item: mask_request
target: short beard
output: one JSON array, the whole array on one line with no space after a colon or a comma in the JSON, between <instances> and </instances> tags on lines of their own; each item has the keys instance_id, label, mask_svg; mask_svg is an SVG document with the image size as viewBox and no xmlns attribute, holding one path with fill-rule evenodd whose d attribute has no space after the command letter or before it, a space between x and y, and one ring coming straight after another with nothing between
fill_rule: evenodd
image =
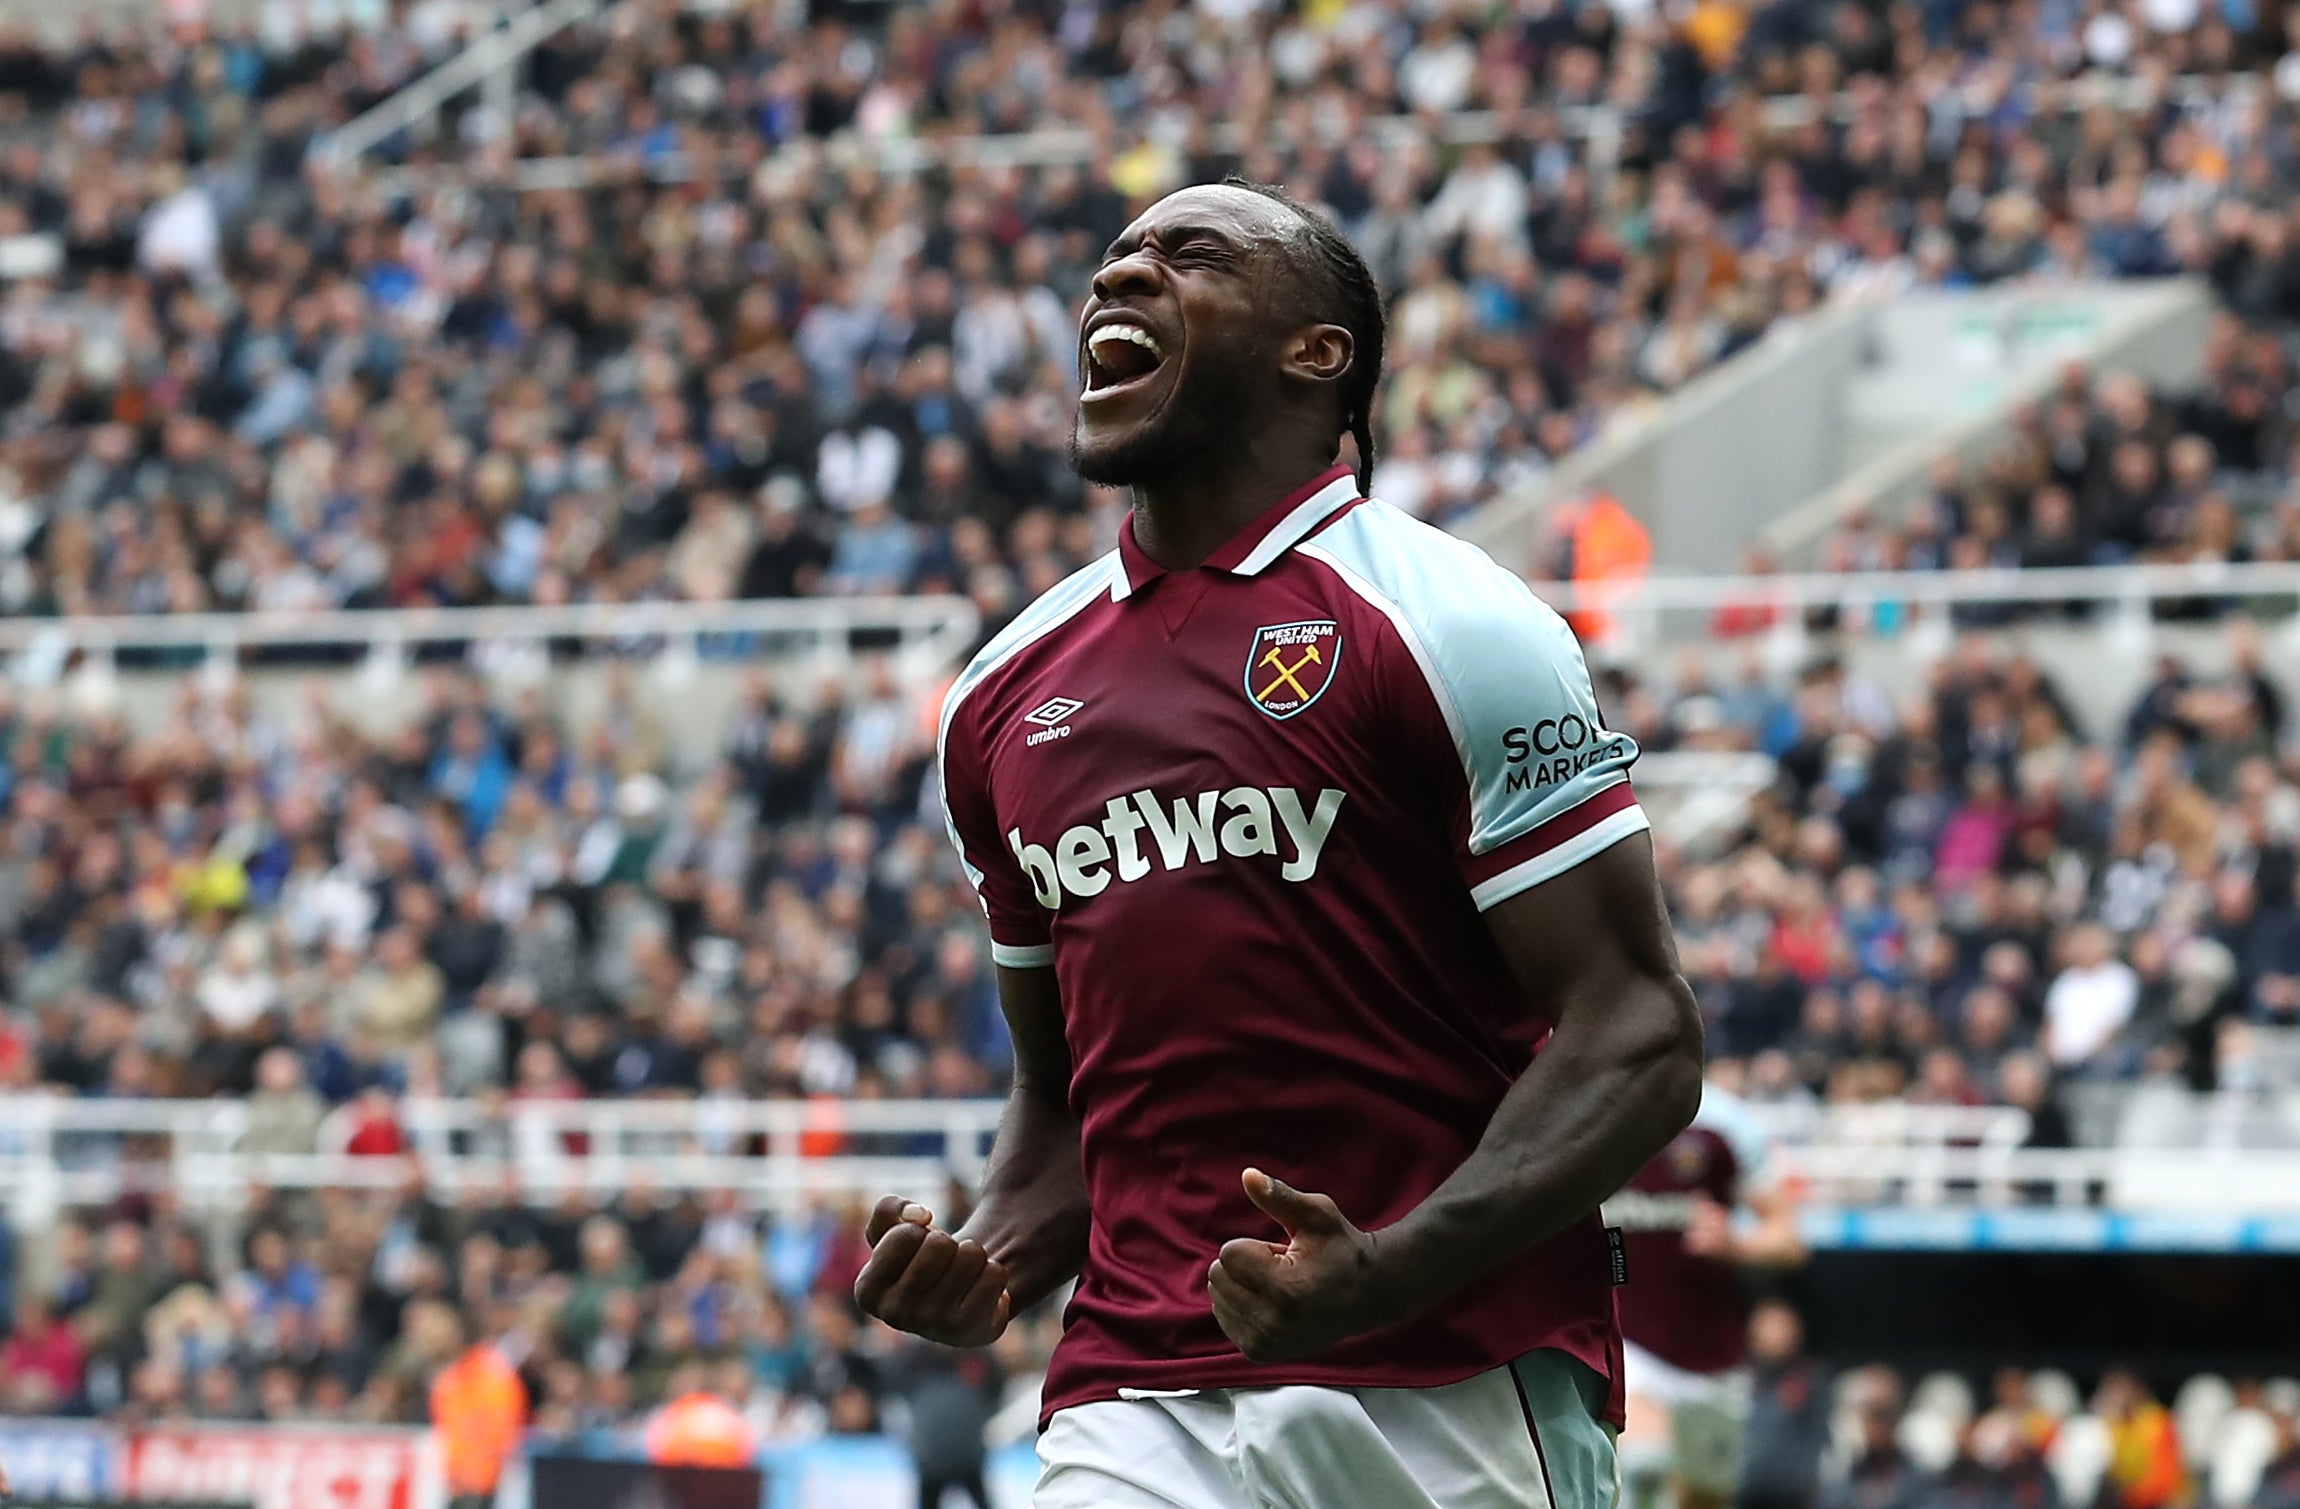
<instances>
[{"instance_id":1,"label":"short beard","mask_svg":"<svg viewBox=\"0 0 2300 1509\"><path fill-rule=\"evenodd\" d=\"M1093 453L1081 447L1078 424L1072 424L1069 458L1073 470L1087 483L1136 489L1156 485L1184 471L1204 468L1214 459L1237 451L1237 437L1263 405L1252 401L1252 374L1263 365L1254 351L1235 350L1227 361L1200 364L1192 373L1189 389L1175 393L1164 412L1118 445Z\"/></svg>"},{"instance_id":2,"label":"short beard","mask_svg":"<svg viewBox=\"0 0 2300 1509\"><path fill-rule=\"evenodd\" d=\"M1092 452L1085 450L1075 423L1070 437L1069 462L1076 474L1089 483L1115 487L1154 486L1176 472L1211 439L1205 416L1171 410L1115 446Z\"/></svg>"}]
</instances>

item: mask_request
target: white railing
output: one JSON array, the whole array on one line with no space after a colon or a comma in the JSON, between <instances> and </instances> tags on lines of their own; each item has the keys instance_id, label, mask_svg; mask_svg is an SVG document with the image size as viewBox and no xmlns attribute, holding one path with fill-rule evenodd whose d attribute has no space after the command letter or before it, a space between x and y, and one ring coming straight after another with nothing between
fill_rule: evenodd
<instances>
[{"instance_id":1,"label":"white railing","mask_svg":"<svg viewBox=\"0 0 2300 1509\"><path fill-rule=\"evenodd\" d=\"M998 1101L591 1101L490 1106L469 1100L410 1100L398 1108L409 1152L403 1156L361 1156L340 1152L346 1127L340 1113L323 1130L321 1143L339 1150L286 1154L242 1151L252 1121L248 1105L238 1101L127 1101L21 1095L0 1097L0 1196L21 1224L50 1220L58 1209L104 1204L127 1190L167 1187L193 1208L232 1209L257 1189L397 1189L416 1177L445 1197L473 1188L545 1201L575 1189L603 1197L642 1185L665 1191L731 1190L749 1207L790 1213L818 1199L899 1190L937 1196L950 1178L976 1183L1000 1109Z\"/></svg>"},{"instance_id":2,"label":"white railing","mask_svg":"<svg viewBox=\"0 0 2300 1509\"><path fill-rule=\"evenodd\" d=\"M980 632L979 614L964 597L830 597L708 603L670 601L556 606L0 619L0 654L55 652L107 655L120 651L195 648L226 658L244 648L362 645L399 651L424 644L540 641L631 642L699 636L760 635L811 645L877 633L956 658ZM1855 615L1883 608L1935 608L1974 605L2109 604L2128 611L2201 599L2300 600L2300 561L2016 570L1661 576L1607 583L1534 582L1538 595L1561 610L1600 610L1622 615L1737 610L1793 616L1824 606ZM1744 779L1747 771L1722 772L1726 780Z\"/></svg>"},{"instance_id":3,"label":"white railing","mask_svg":"<svg viewBox=\"0 0 2300 1509\"><path fill-rule=\"evenodd\" d=\"M1782 1146L1900 1147L1905 1148L1985 1147L2000 1150L2018 1148L2028 1137L2032 1123L2027 1111L2005 1106L1951 1106L1903 1102L1828 1104L1815 1102L1755 1103L1746 1108Z\"/></svg>"},{"instance_id":4,"label":"white railing","mask_svg":"<svg viewBox=\"0 0 2300 1509\"><path fill-rule=\"evenodd\" d=\"M1794 1148L1781 1159L1804 1201L1832 1207L1994 1208L2032 1206L2216 1213L2230 1218L2300 1212L2300 1150L2025 1149L2010 1147L1874 1148L1831 1144Z\"/></svg>"},{"instance_id":5,"label":"white railing","mask_svg":"<svg viewBox=\"0 0 2300 1509\"><path fill-rule=\"evenodd\" d=\"M792 650L842 654L854 636L882 636L919 658L954 661L971 648L981 623L973 603L957 596L835 597L721 602L647 602L556 606L0 619L0 653L59 662L75 653L103 660L123 651L197 648L213 659L230 660L242 649L356 645L382 656L400 655L417 646L443 644L526 644L562 640L625 645L757 636Z\"/></svg>"},{"instance_id":6,"label":"white railing","mask_svg":"<svg viewBox=\"0 0 2300 1509\"><path fill-rule=\"evenodd\" d=\"M1641 754L1635 772L1641 801L1653 823L1656 838L1687 852L1704 852L1743 828L1752 798L1772 785L1777 775L1777 762L1766 754L1719 751L1654 751Z\"/></svg>"},{"instance_id":7,"label":"white railing","mask_svg":"<svg viewBox=\"0 0 2300 1509\"><path fill-rule=\"evenodd\" d=\"M168 1187L191 1208L232 1209L258 1189L397 1189L418 1178L445 1199L476 1188L502 1199L550 1201L576 1189L603 1198L640 1185L664 1192L730 1190L748 1208L790 1213L817 1201L897 1191L938 1198L949 1180L977 1183L1001 1107L997 1101L576 1101L487 1105L478 1101L410 1100L398 1108L409 1151L405 1156L351 1156L339 1150L270 1155L241 1151L252 1117L242 1101L117 1101L19 1094L0 1098L0 1194L20 1224L52 1220L59 1210L103 1205L128 1190ZM2016 1109L1889 1105L1754 1107L1777 1137L1779 1166L1805 1201L1819 1206L1934 1208L2057 1207L2276 1213L2300 1210L2300 1151L2249 1149L2024 1149L2029 1117ZM341 1149L340 1115L320 1141Z\"/></svg>"},{"instance_id":8,"label":"white railing","mask_svg":"<svg viewBox=\"0 0 2300 1509\"><path fill-rule=\"evenodd\" d=\"M1851 616L1884 608L2002 605L2044 607L2066 603L2107 604L2142 613L2156 604L2215 599L2292 599L2300 607L2300 561L1920 572L1794 573L1755 575L1664 576L1600 583L1534 582L1536 593L1562 611L1593 610L1621 613L1738 610L1798 614L1813 608L1836 608Z\"/></svg>"}]
</instances>

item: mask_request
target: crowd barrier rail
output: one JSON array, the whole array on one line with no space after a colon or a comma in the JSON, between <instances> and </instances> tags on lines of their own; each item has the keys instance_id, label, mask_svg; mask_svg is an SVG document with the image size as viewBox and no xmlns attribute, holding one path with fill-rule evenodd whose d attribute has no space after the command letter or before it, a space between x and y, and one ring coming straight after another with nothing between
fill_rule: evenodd
<instances>
[{"instance_id":1,"label":"crowd barrier rail","mask_svg":"<svg viewBox=\"0 0 2300 1509\"><path fill-rule=\"evenodd\" d=\"M127 1192L165 1188L191 1209L233 1209L261 1189L399 1190L418 1183L446 1201L471 1197L550 1202L576 1192L609 1202L632 1190L722 1192L748 1208L787 1214L895 1190L936 1196L951 1183L977 1184L1002 1106L994 1100L615 1100L515 1103L417 1098L400 1106L406 1154L357 1156L340 1151L340 1124L323 1131L322 1149L295 1154L243 1150L252 1114L243 1101L102 1100L31 1094L0 1097L0 1194L20 1223L47 1221L66 1208L97 1208ZM2300 1242L2300 1148L2281 1146L2044 1149L2026 1146L2031 1120L2017 1108L1883 1104L1760 1108L1775 1137L1780 1170L1803 1203L1819 1209L2212 1213L2234 1220L2290 1218Z\"/></svg>"}]
</instances>

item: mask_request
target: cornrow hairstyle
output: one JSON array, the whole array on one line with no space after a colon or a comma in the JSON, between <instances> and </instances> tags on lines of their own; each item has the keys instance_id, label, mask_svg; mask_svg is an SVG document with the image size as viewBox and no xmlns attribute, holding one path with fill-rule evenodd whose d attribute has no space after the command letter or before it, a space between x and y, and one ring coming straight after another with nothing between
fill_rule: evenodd
<instances>
[{"instance_id":1,"label":"cornrow hairstyle","mask_svg":"<svg viewBox=\"0 0 2300 1509\"><path fill-rule=\"evenodd\" d=\"M1386 322L1381 291L1371 270L1349 239L1327 215L1292 196L1284 187L1231 174L1223 184L1266 197L1292 211L1300 227L1299 241L1326 287L1317 291L1332 307L1332 321L1351 332L1354 348L1353 363L1341 379L1342 424L1354 439L1358 456L1357 479L1361 492L1370 490L1375 454L1372 426L1373 401L1383 365Z\"/></svg>"}]
</instances>

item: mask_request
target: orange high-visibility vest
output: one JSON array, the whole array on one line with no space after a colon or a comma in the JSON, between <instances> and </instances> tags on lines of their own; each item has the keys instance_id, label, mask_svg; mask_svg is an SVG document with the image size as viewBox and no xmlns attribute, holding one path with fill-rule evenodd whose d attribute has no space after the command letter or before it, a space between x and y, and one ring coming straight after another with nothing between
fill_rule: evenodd
<instances>
[{"instance_id":1,"label":"orange high-visibility vest","mask_svg":"<svg viewBox=\"0 0 2300 1509\"><path fill-rule=\"evenodd\" d=\"M429 1395L432 1421L440 1436L448 1491L454 1496L494 1494L506 1463L517 1448L527 1419L529 1402L525 1383L507 1357L490 1343L473 1346L436 1376Z\"/></svg>"},{"instance_id":2,"label":"orange high-visibility vest","mask_svg":"<svg viewBox=\"0 0 2300 1509\"><path fill-rule=\"evenodd\" d=\"M1633 583L1643 578L1652 559L1651 537L1639 520L1611 495L1600 492L1573 513L1570 524L1573 581L1584 590ZM1599 643L1613 631L1613 620L1601 601L1600 606L1584 606L1566 617L1576 636L1586 643ZM1601 599L1610 599L1611 593L1601 593Z\"/></svg>"},{"instance_id":3,"label":"orange high-visibility vest","mask_svg":"<svg viewBox=\"0 0 2300 1509\"><path fill-rule=\"evenodd\" d=\"M818 1095L807 1098L799 1140L799 1152L802 1157L813 1158L840 1156L848 1150L847 1127L843 1100L837 1096Z\"/></svg>"}]
</instances>

